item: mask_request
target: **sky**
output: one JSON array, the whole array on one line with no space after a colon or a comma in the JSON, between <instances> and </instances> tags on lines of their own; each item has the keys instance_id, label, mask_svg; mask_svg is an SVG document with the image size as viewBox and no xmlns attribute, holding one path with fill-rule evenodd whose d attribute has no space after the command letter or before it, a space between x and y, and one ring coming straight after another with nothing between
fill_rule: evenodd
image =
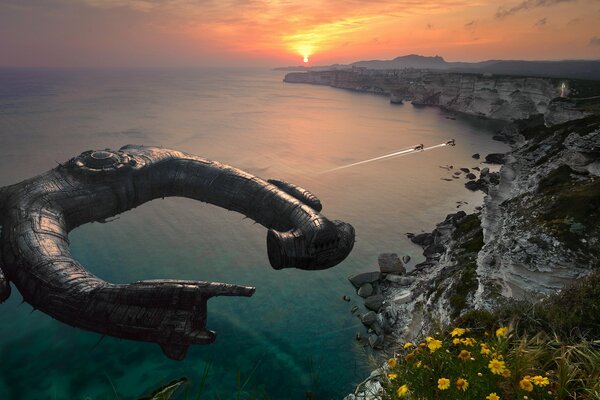
<instances>
[{"instance_id":1,"label":"sky","mask_svg":"<svg viewBox=\"0 0 600 400\"><path fill-rule=\"evenodd\" d=\"M390 59L405 54L438 55L449 61L478 61L490 59L600 59L600 0L518 0L503 2L480 0L442 0L430 1L408 0L152 0L0 0L0 66L23 67L267 67L302 64L305 56L309 65L323 65L373 59Z\"/></svg>"}]
</instances>

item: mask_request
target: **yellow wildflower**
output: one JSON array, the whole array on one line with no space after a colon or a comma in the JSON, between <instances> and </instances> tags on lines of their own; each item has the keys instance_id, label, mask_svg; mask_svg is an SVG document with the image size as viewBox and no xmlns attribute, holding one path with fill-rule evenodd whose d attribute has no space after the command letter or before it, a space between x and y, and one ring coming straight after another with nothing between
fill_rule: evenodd
<instances>
[{"instance_id":1,"label":"yellow wildflower","mask_svg":"<svg viewBox=\"0 0 600 400\"><path fill-rule=\"evenodd\" d=\"M466 379L462 378L458 378L456 381L456 386L458 390L466 391L469 385L468 381Z\"/></svg>"},{"instance_id":2,"label":"yellow wildflower","mask_svg":"<svg viewBox=\"0 0 600 400\"><path fill-rule=\"evenodd\" d=\"M418 345L420 346L418 347L423 348L427 346L427 344L423 342Z\"/></svg>"},{"instance_id":3,"label":"yellow wildflower","mask_svg":"<svg viewBox=\"0 0 600 400\"><path fill-rule=\"evenodd\" d=\"M500 338L500 337L504 337L506 336L508 332L508 328L506 327L501 327L496 330L496 336Z\"/></svg>"},{"instance_id":4,"label":"yellow wildflower","mask_svg":"<svg viewBox=\"0 0 600 400\"><path fill-rule=\"evenodd\" d=\"M416 356L417 354L415 350L413 350L405 356L405 360L408 362L412 361Z\"/></svg>"},{"instance_id":5,"label":"yellow wildflower","mask_svg":"<svg viewBox=\"0 0 600 400\"><path fill-rule=\"evenodd\" d=\"M479 352L483 355L488 355L492 352L491 351L487 344L483 343L481 345L481 352Z\"/></svg>"},{"instance_id":6,"label":"yellow wildflower","mask_svg":"<svg viewBox=\"0 0 600 400\"><path fill-rule=\"evenodd\" d=\"M451 332L451 336L454 337L458 336L459 337L463 335L466 331L465 329L456 327Z\"/></svg>"},{"instance_id":7,"label":"yellow wildflower","mask_svg":"<svg viewBox=\"0 0 600 400\"><path fill-rule=\"evenodd\" d=\"M460 344L460 339L458 338L454 338L452 342L453 342L454 345L456 345Z\"/></svg>"},{"instance_id":8,"label":"yellow wildflower","mask_svg":"<svg viewBox=\"0 0 600 400\"><path fill-rule=\"evenodd\" d=\"M417 361L417 363L415 364L417 368L420 368L422 366L422 362L421 361Z\"/></svg>"},{"instance_id":9,"label":"yellow wildflower","mask_svg":"<svg viewBox=\"0 0 600 400\"><path fill-rule=\"evenodd\" d=\"M465 339L461 339L461 343L467 346L474 346L475 342L476 343L475 339L471 338L463 338Z\"/></svg>"},{"instance_id":10,"label":"yellow wildflower","mask_svg":"<svg viewBox=\"0 0 600 400\"><path fill-rule=\"evenodd\" d=\"M407 395L409 391L409 388L407 384L403 384L405 385L400 386L397 391L396 393L398 397L403 397Z\"/></svg>"},{"instance_id":11,"label":"yellow wildflower","mask_svg":"<svg viewBox=\"0 0 600 400\"><path fill-rule=\"evenodd\" d=\"M462 360L462 361L466 361L471 358L471 354L469 351L465 350L461 350L458 356L458 358Z\"/></svg>"},{"instance_id":12,"label":"yellow wildflower","mask_svg":"<svg viewBox=\"0 0 600 400\"><path fill-rule=\"evenodd\" d=\"M434 339L431 340L427 342L429 343L427 345L430 350L432 353L434 352L442 347L442 341Z\"/></svg>"},{"instance_id":13,"label":"yellow wildflower","mask_svg":"<svg viewBox=\"0 0 600 400\"><path fill-rule=\"evenodd\" d=\"M505 378L509 378L511 375L511 373L509 369L504 369L501 375Z\"/></svg>"},{"instance_id":14,"label":"yellow wildflower","mask_svg":"<svg viewBox=\"0 0 600 400\"><path fill-rule=\"evenodd\" d=\"M395 368L397 365L397 359L395 358L389 358L387 362L390 368Z\"/></svg>"},{"instance_id":15,"label":"yellow wildflower","mask_svg":"<svg viewBox=\"0 0 600 400\"><path fill-rule=\"evenodd\" d=\"M406 342L404 345L404 349L410 348L410 347L414 346L414 344L410 342Z\"/></svg>"},{"instance_id":16,"label":"yellow wildflower","mask_svg":"<svg viewBox=\"0 0 600 400\"><path fill-rule=\"evenodd\" d=\"M531 381L536 385L542 387L549 385L549 380L547 377L543 377L539 375L531 378Z\"/></svg>"},{"instance_id":17,"label":"yellow wildflower","mask_svg":"<svg viewBox=\"0 0 600 400\"><path fill-rule=\"evenodd\" d=\"M533 384L532 384L529 376L525 376L524 378L520 380L519 385L520 388L525 391L530 392L533 390Z\"/></svg>"},{"instance_id":18,"label":"yellow wildflower","mask_svg":"<svg viewBox=\"0 0 600 400\"><path fill-rule=\"evenodd\" d=\"M388 377L389 380L393 380L397 379L397 376L399 376L395 373L390 373L389 372Z\"/></svg>"},{"instance_id":19,"label":"yellow wildflower","mask_svg":"<svg viewBox=\"0 0 600 400\"><path fill-rule=\"evenodd\" d=\"M447 390L450 386L450 380L446 378L442 378L438 379L438 389L441 390Z\"/></svg>"},{"instance_id":20,"label":"yellow wildflower","mask_svg":"<svg viewBox=\"0 0 600 400\"><path fill-rule=\"evenodd\" d=\"M491 393L487 396L486 397L487 400L500 400L500 397L494 392L492 393Z\"/></svg>"},{"instance_id":21,"label":"yellow wildflower","mask_svg":"<svg viewBox=\"0 0 600 400\"><path fill-rule=\"evenodd\" d=\"M502 374L506 368L505 367L505 362L494 358L489 362L488 367L493 374L502 375Z\"/></svg>"}]
</instances>

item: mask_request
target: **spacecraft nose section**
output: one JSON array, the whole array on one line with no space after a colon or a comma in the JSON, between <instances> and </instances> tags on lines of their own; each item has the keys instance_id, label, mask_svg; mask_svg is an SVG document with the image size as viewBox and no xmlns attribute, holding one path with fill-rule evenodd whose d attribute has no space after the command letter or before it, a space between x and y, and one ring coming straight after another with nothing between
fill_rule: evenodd
<instances>
[{"instance_id":1,"label":"spacecraft nose section","mask_svg":"<svg viewBox=\"0 0 600 400\"><path fill-rule=\"evenodd\" d=\"M298 229L287 232L281 232L271 229L267 235L267 250L270 263L274 269L293 268L308 270L317 270L330 268L342 262L349 254L353 247L355 239L355 231L351 224L340 221L332 221L325 226L312 234L306 234Z\"/></svg>"}]
</instances>

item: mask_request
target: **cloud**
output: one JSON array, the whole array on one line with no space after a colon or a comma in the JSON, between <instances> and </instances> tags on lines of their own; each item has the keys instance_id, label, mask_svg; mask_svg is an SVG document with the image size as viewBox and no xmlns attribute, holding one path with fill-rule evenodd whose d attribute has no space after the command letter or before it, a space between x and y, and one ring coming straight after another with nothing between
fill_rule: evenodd
<instances>
[{"instance_id":1,"label":"cloud","mask_svg":"<svg viewBox=\"0 0 600 400\"><path fill-rule=\"evenodd\" d=\"M578 0L526 0L508 9L501 7L496 11L495 17L499 19L514 15L519 12L528 10L540 7L548 7L556 5L562 3L573 2Z\"/></svg>"},{"instance_id":2,"label":"cloud","mask_svg":"<svg viewBox=\"0 0 600 400\"><path fill-rule=\"evenodd\" d=\"M464 25L464 28L467 30L472 31L476 28L477 24L477 22L476 20L472 20Z\"/></svg>"},{"instance_id":3,"label":"cloud","mask_svg":"<svg viewBox=\"0 0 600 400\"><path fill-rule=\"evenodd\" d=\"M589 45L592 46L600 46L600 38L596 37L592 37L589 42Z\"/></svg>"},{"instance_id":4,"label":"cloud","mask_svg":"<svg viewBox=\"0 0 600 400\"><path fill-rule=\"evenodd\" d=\"M535 26L540 27L545 26L547 22L547 18L541 18L543 19L539 19L535 24Z\"/></svg>"}]
</instances>

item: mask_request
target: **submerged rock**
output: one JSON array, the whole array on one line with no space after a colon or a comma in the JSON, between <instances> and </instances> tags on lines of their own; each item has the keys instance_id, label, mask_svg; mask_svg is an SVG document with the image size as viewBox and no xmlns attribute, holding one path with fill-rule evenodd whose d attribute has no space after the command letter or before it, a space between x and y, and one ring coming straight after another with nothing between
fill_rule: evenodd
<instances>
[{"instance_id":1,"label":"submerged rock","mask_svg":"<svg viewBox=\"0 0 600 400\"><path fill-rule=\"evenodd\" d=\"M412 258L408 255L406 255L402 257L402 262L405 264L409 263L411 259Z\"/></svg>"}]
</instances>

